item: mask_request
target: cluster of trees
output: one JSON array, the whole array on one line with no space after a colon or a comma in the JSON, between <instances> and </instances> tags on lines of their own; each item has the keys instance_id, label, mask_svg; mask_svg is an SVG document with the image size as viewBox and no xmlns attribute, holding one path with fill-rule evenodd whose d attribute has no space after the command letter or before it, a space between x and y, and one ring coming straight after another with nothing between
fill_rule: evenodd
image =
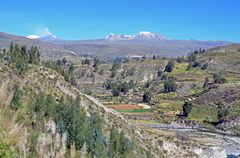
<instances>
[{"instance_id":1,"label":"cluster of trees","mask_svg":"<svg viewBox=\"0 0 240 158\"><path fill-rule=\"evenodd\" d=\"M118 157L119 154L120 156L120 158L126 158L128 153L129 153L129 150L130 152L132 148L132 144L130 140L126 138L125 139L123 132L119 133L116 129L117 128L112 127L111 131L110 132L109 149L108 153L108 157L115 158L113 157Z\"/></svg>"},{"instance_id":2,"label":"cluster of trees","mask_svg":"<svg viewBox=\"0 0 240 158\"><path fill-rule=\"evenodd\" d=\"M134 88L135 84L134 84L133 80L128 81L130 82L121 81L117 80L117 81L111 79L107 80L104 84L104 86L107 90L111 90L113 96L119 96L120 94L121 93L126 94L130 89Z\"/></svg>"},{"instance_id":3,"label":"cluster of trees","mask_svg":"<svg viewBox=\"0 0 240 158\"><path fill-rule=\"evenodd\" d=\"M185 61L185 57L183 56L177 58L177 63L181 63Z\"/></svg>"},{"instance_id":4,"label":"cluster of trees","mask_svg":"<svg viewBox=\"0 0 240 158\"><path fill-rule=\"evenodd\" d=\"M28 64L35 64L35 65L39 64L40 60L40 53L37 47L33 47L33 45L29 50L26 46L15 44L12 41L8 50L4 49L1 52L1 57L7 61L8 61L9 66L11 66L15 69L16 69L19 74L23 74L27 69L28 68Z\"/></svg>"},{"instance_id":5,"label":"cluster of trees","mask_svg":"<svg viewBox=\"0 0 240 158\"><path fill-rule=\"evenodd\" d=\"M93 60L93 65L92 65L94 69L95 73L98 69L99 64L100 66L100 60L99 59L95 57ZM82 65L91 65L91 60L87 58L82 61Z\"/></svg>"},{"instance_id":6,"label":"cluster of trees","mask_svg":"<svg viewBox=\"0 0 240 158\"><path fill-rule=\"evenodd\" d=\"M191 53L189 54L188 55L188 59L187 60L189 64L188 65L187 70L191 69L192 68L201 67L201 64L200 63L196 61L196 54L195 53Z\"/></svg>"},{"instance_id":7,"label":"cluster of trees","mask_svg":"<svg viewBox=\"0 0 240 158\"><path fill-rule=\"evenodd\" d=\"M82 65L90 65L91 63L91 61L87 58L82 61Z\"/></svg>"},{"instance_id":8,"label":"cluster of trees","mask_svg":"<svg viewBox=\"0 0 240 158\"><path fill-rule=\"evenodd\" d=\"M208 77L206 77L203 85L203 89L204 88L206 89L214 87L214 84L223 84L227 82L227 81L223 76L221 73L216 73L218 74L213 74L213 81L211 84Z\"/></svg>"},{"instance_id":9,"label":"cluster of trees","mask_svg":"<svg viewBox=\"0 0 240 158\"><path fill-rule=\"evenodd\" d=\"M114 60L113 64L112 65L110 78L114 78L116 76L117 70L118 69L120 68L121 64L122 63L117 60Z\"/></svg>"},{"instance_id":10,"label":"cluster of trees","mask_svg":"<svg viewBox=\"0 0 240 158\"><path fill-rule=\"evenodd\" d=\"M67 59L64 57L62 60L58 60L57 63L58 66L61 66L67 64Z\"/></svg>"},{"instance_id":11,"label":"cluster of trees","mask_svg":"<svg viewBox=\"0 0 240 158\"><path fill-rule=\"evenodd\" d=\"M198 50L194 50L191 54L202 54L206 52L206 50L205 49L199 48Z\"/></svg>"},{"instance_id":12,"label":"cluster of trees","mask_svg":"<svg viewBox=\"0 0 240 158\"><path fill-rule=\"evenodd\" d=\"M10 49L3 49L0 53L0 57L8 62L8 65L17 70L17 73L21 75L22 74L27 70L29 64L39 65L40 63L40 52L37 47L32 46L32 47L28 49L26 46L22 45L14 44L12 41L9 48ZM61 60L55 61L57 62L51 61L43 62L43 65L52 69L56 71L64 77L64 79L74 85L76 85L76 81L73 75L74 68L73 65L69 65L71 66L67 69L69 70L65 70L61 67L67 63L67 59L65 57Z\"/></svg>"},{"instance_id":13,"label":"cluster of trees","mask_svg":"<svg viewBox=\"0 0 240 158\"><path fill-rule=\"evenodd\" d=\"M58 60L57 62L53 61L49 61L43 62L44 66L45 66L52 69L56 71L64 77L65 81L69 82L70 83L75 86L77 85L76 80L73 73L74 71L74 67L72 63L68 68L69 69L64 69L62 66L67 63L67 62L66 58L61 59L63 60Z\"/></svg>"},{"instance_id":14,"label":"cluster of trees","mask_svg":"<svg viewBox=\"0 0 240 158\"><path fill-rule=\"evenodd\" d=\"M112 128L109 140L103 134L103 121L96 113L92 113L91 117L87 117L85 111L81 108L80 103L80 99L79 95L75 100L69 99L71 100L65 101L62 97L59 102L56 102L53 97L49 95L39 94L36 98L34 102L31 107L31 112L37 117L35 125L34 123L35 128L40 126L45 120L51 118L56 122L57 129L60 134L67 133L67 147L70 149L71 144L75 144L76 149L80 150L86 142L88 157L112 157L112 155L119 157L125 158L132 148L132 144L130 140L125 137L123 133L120 133Z\"/></svg>"}]
</instances>

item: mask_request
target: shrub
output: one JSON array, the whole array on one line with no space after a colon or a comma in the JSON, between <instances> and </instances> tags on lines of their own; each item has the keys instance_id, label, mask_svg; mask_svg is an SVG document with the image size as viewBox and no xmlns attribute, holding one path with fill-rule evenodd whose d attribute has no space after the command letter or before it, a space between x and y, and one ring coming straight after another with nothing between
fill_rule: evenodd
<instances>
[{"instance_id":1,"label":"shrub","mask_svg":"<svg viewBox=\"0 0 240 158\"><path fill-rule=\"evenodd\" d=\"M208 64L206 63L204 64L203 64L201 68L202 70L206 70L208 66Z\"/></svg>"},{"instance_id":2,"label":"shrub","mask_svg":"<svg viewBox=\"0 0 240 158\"><path fill-rule=\"evenodd\" d=\"M105 74L104 73L104 70L102 69L100 70L99 70L98 74L101 75Z\"/></svg>"},{"instance_id":3,"label":"shrub","mask_svg":"<svg viewBox=\"0 0 240 158\"><path fill-rule=\"evenodd\" d=\"M120 94L120 90L116 87L114 87L111 92L113 96L119 96Z\"/></svg>"},{"instance_id":4,"label":"shrub","mask_svg":"<svg viewBox=\"0 0 240 158\"><path fill-rule=\"evenodd\" d=\"M20 90L18 85L16 83L13 88L13 96L12 100L10 104L11 109L16 110L18 110L21 106L21 102L20 101L22 93L21 90Z\"/></svg>"},{"instance_id":5,"label":"shrub","mask_svg":"<svg viewBox=\"0 0 240 158\"><path fill-rule=\"evenodd\" d=\"M94 62L93 65L95 72L98 70L99 63L99 59L98 58L94 58Z\"/></svg>"},{"instance_id":6,"label":"shrub","mask_svg":"<svg viewBox=\"0 0 240 158\"><path fill-rule=\"evenodd\" d=\"M183 55L182 57L178 57L177 59L177 63L181 63L184 62L185 59Z\"/></svg>"},{"instance_id":7,"label":"shrub","mask_svg":"<svg viewBox=\"0 0 240 158\"><path fill-rule=\"evenodd\" d=\"M86 59L82 61L82 64L85 65L90 65L91 63L92 62L88 59Z\"/></svg>"},{"instance_id":8,"label":"shrub","mask_svg":"<svg viewBox=\"0 0 240 158\"><path fill-rule=\"evenodd\" d=\"M156 60L156 56L154 54L152 58L154 59L152 60Z\"/></svg>"},{"instance_id":9,"label":"shrub","mask_svg":"<svg viewBox=\"0 0 240 158\"><path fill-rule=\"evenodd\" d=\"M62 64L65 65L67 63L67 59L64 57L62 60Z\"/></svg>"},{"instance_id":10,"label":"shrub","mask_svg":"<svg viewBox=\"0 0 240 158\"><path fill-rule=\"evenodd\" d=\"M127 69L126 74L126 76L133 76L135 72L135 68L131 67L133 68Z\"/></svg>"},{"instance_id":11,"label":"shrub","mask_svg":"<svg viewBox=\"0 0 240 158\"><path fill-rule=\"evenodd\" d=\"M185 102L183 106L182 105L183 115L184 117L188 117L188 116L191 111L192 107L192 103L190 102Z\"/></svg>"},{"instance_id":12,"label":"shrub","mask_svg":"<svg viewBox=\"0 0 240 158\"><path fill-rule=\"evenodd\" d=\"M168 79L170 80L166 80L164 83L164 91L167 92L172 92L176 91L177 87L177 85L173 79Z\"/></svg>"},{"instance_id":13,"label":"shrub","mask_svg":"<svg viewBox=\"0 0 240 158\"><path fill-rule=\"evenodd\" d=\"M144 92L143 97L143 102L145 102L149 103L151 100L151 96L149 92Z\"/></svg>"},{"instance_id":14,"label":"shrub","mask_svg":"<svg viewBox=\"0 0 240 158\"><path fill-rule=\"evenodd\" d=\"M190 53L188 56L188 61L191 62L195 62L196 60L196 55L194 53Z\"/></svg>"},{"instance_id":15,"label":"shrub","mask_svg":"<svg viewBox=\"0 0 240 158\"><path fill-rule=\"evenodd\" d=\"M215 74L213 75L213 79L214 83L219 84L221 84L226 83L226 79L219 73L220 74Z\"/></svg>"},{"instance_id":16,"label":"shrub","mask_svg":"<svg viewBox=\"0 0 240 158\"><path fill-rule=\"evenodd\" d=\"M217 116L219 123L221 123L227 120L227 117L229 113L229 109L225 107L225 105L221 102L219 102L218 105Z\"/></svg>"},{"instance_id":17,"label":"shrub","mask_svg":"<svg viewBox=\"0 0 240 158\"><path fill-rule=\"evenodd\" d=\"M209 88L209 79L210 78L206 77L203 85L203 88Z\"/></svg>"},{"instance_id":18,"label":"shrub","mask_svg":"<svg viewBox=\"0 0 240 158\"><path fill-rule=\"evenodd\" d=\"M165 70L163 71L168 72L172 72L174 67L174 61L170 60L172 61L169 61L167 65L165 66Z\"/></svg>"}]
</instances>

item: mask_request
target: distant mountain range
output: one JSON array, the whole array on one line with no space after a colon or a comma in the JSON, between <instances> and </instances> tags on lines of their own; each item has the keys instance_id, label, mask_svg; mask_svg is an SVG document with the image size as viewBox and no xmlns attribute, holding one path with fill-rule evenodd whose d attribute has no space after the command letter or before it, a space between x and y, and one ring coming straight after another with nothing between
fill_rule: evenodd
<instances>
[{"instance_id":1,"label":"distant mountain range","mask_svg":"<svg viewBox=\"0 0 240 158\"><path fill-rule=\"evenodd\" d=\"M137 34L133 35L116 35L112 33L105 37L106 40L113 41L129 40L167 40L167 38L156 33L142 31Z\"/></svg>"},{"instance_id":2,"label":"distant mountain range","mask_svg":"<svg viewBox=\"0 0 240 158\"><path fill-rule=\"evenodd\" d=\"M56 60L63 57L63 56L70 55L70 56L77 55L77 56L86 54L99 57L100 58L113 58L121 56L138 55L153 55L153 54L164 57L175 57L185 55L190 52L200 48L207 49L212 48L218 46L223 46L228 45L234 42L222 41L208 41L186 40L171 40L167 38L156 33L146 32L142 31L134 35L120 35L110 34L103 39L83 40L63 40L59 39L52 35L41 37L35 35L31 35L26 37L13 35L1 32L0 33L0 48L7 47L11 41L21 44L29 46L34 45L41 49L43 58L52 59Z\"/></svg>"}]
</instances>

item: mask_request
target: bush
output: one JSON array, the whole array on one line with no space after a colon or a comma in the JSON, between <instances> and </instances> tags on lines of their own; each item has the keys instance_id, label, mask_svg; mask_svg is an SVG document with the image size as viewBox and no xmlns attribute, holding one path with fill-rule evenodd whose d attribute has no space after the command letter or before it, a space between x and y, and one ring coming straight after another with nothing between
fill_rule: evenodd
<instances>
[{"instance_id":1,"label":"bush","mask_svg":"<svg viewBox=\"0 0 240 158\"><path fill-rule=\"evenodd\" d=\"M120 90L116 87L114 88L113 88L111 92L113 96L119 96L120 94Z\"/></svg>"},{"instance_id":2,"label":"bush","mask_svg":"<svg viewBox=\"0 0 240 158\"><path fill-rule=\"evenodd\" d=\"M191 70L189 69L193 68L201 67L201 64L198 62L194 61L195 62L189 62L187 69L187 70Z\"/></svg>"},{"instance_id":3,"label":"bush","mask_svg":"<svg viewBox=\"0 0 240 158\"><path fill-rule=\"evenodd\" d=\"M154 54L152 58L154 59L152 60L156 60L156 56Z\"/></svg>"},{"instance_id":4,"label":"bush","mask_svg":"<svg viewBox=\"0 0 240 158\"><path fill-rule=\"evenodd\" d=\"M151 100L151 96L149 92L144 92L143 97L143 102L145 102L149 103Z\"/></svg>"},{"instance_id":5,"label":"bush","mask_svg":"<svg viewBox=\"0 0 240 158\"><path fill-rule=\"evenodd\" d=\"M164 91L167 92L172 92L176 91L177 87L177 85L174 80L171 79L164 82Z\"/></svg>"},{"instance_id":6,"label":"bush","mask_svg":"<svg viewBox=\"0 0 240 158\"><path fill-rule=\"evenodd\" d=\"M168 72L172 72L174 67L174 61L170 60L172 61L169 61L167 65L165 66L165 70L163 71Z\"/></svg>"},{"instance_id":7,"label":"bush","mask_svg":"<svg viewBox=\"0 0 240 158\"><path fill-rule=\"evenodd\" d=\"M133 76L135 72L135 68L131 67L133 68L127 69L126 73L126 77L129 76Z\"/></svg>"},{"instance_id":8,"label":"bush","mask_svg":"<svg viewBox=\"0 0 240 158\"><path fill-rule=\"evenodd\" d=\"M90 65L91 63L92 62L88 59L86 59L82 61L83 66L85 64L86 65Z\"/></svg>"},{"instance_id":9,"label":"bush","mask_svg":"<svg viewBox=\"0 0 240 158\"><path fill-rule=\"evenodd\" d=\"M126 158L127 156L127 155L132 148L132 144L130 140L126 138L125 137L122 131L120 134L113 126L110 133L109 147L108 156L109 157L116 157L120 156L120 158Z\"/></svg>"},{"instance_id":10,"label":"bush","mask_svg":"<svg viewBox=\"0 0 240 158\"><path fill-rule=\"evenodd\" d=\"M227 120L227 117L229 113L229 109L225 107L225 105L221 102L219 102L218 105L217 116L219 123L221 123Z\"/></svg>"},{"instance_id":11,"label":"bush","mask_svg":"<svg viewBox=\"0 0 240 158\"><path fill-rule=\"evenodd\" d=\"M177 59L177 63L181 63L185 61L185 59L183 55L182 57L178 57Z\"/></svg>"},{"instance_id":12,"label":"bush","mask_svg":"<svg viewBox=\"0 0 240 158\"><path fill-rule=\"evenodd\" d=\"M94 58L94 62L93 65L95 72L98 70L99 63L99 59L98 58Z\"/></svg>"},{"instance_id":13,"label":"bush","mask_svg":"<svg viewBox=\"0 0 240 158\"><path fill-rule=\"evenodd\" d=\"M104 70L102 68L98 73L99 75L103 75L104 74Z\"/></svg>"},{"instance_id":14,"label":"bush","mask_svg":"<svg viewBox=\"0 0 240 158\"><path fill-rule=\"evenodd\" d=\"M184 117L188 117L188 116L191 111L192 107L192 103L190 102L185 102L183 106L182 105L183 115Z\"/></svg>"},{"instance_id":15,"label":"bush","mask_svg":"<svg viewBox=\"0 0 240 158\"><path fill-rule=\"evenodd\" d=\"M194 53L190 53L188 56L188 61L191 62L195 62L196 60L196 55Z\"/></svg>"},{"instance_id":16,"label":"bush","mask_svg":"<svg viewBox=\"0 0 240 158\"><path fill-rule=\"evenodd\" d=\"M62 60L62 64L65 65L67 63L67 59L64 57Z\"/></svg>"},{"instance_id":17,"label":"bush","mask_svg":"<svg viewBox=\"0 0 240 158\"><path fill-rule=\"evenodd\" d=\"M226 83L226 79L219 73L220 74L215 74L213 75L213 79L214 83L219 84L221 84Z\"/></svg>"},{"instance_id":18,"label":"bush","mask_svg":"<svg viewBox=\"0 0 240 158\"><path fill-rule=\"evenodd\" d=\"M209 86L210 86L208 77L206 77L203 85L203 88L209 88Z\"/></svg>"},{"instance_id":19,"label":"bush","mask_svg":"<svg viewBox=\"0 0 240 158\"><path fill-rule=\"evenodd\" d=\"M202 70L206 70L208 66L208 64L206 63L204 64L203 64L201 68Z\"/></svg>"},{"instance_id":20,"label":"bush","mask_svg":"<svg viewBox=\"0 0 240 158\"><path fill-rule=\"evenodd\" d=\"M21 90L20 90L18 85L16 83L13 88L13 96L12 100L10 104L11 109L16 110L18 110L21 106L21 102L20 101L22 94Z\"/></svg>"},{"instance_id":21,"label":"bush","mask_svg":"<svg viewBox=\"0 0 240 158\"><path fill-rule=\"evenodd\" d=\"M134 88L135 84L134 84L133 80L128 81L130 82L115 81L110 79L111 80L107 80L104 84L103 86L108 90L113 90L111 91L114 97L115 96L119 96L121 91L123 93L126 94L129 90L130 89Z\"/></svg>"}]
</instances>

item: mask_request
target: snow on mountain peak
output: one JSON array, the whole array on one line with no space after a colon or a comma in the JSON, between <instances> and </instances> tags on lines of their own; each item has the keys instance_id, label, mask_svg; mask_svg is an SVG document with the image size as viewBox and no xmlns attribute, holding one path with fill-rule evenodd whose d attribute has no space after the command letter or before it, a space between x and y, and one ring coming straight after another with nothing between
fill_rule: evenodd
<instances>
[{"instance_id":1,"label":"snow on mountain peak","mask_svg":"<svg viewBox=\"0 0 240 158\"><path fill-rule=\"evenodd\" d=\"M149 32L145 31L142 31L137 34L133 35L116 35L112 33L105 37L107 38L104 39L111 41L127 40L166 40L167 38L156 33Z\"/></svg>"},{"instance_id":2,"label":"snow on mountain peak","mask_svg":"<svg viewBox=\"0 0 240 158\"><path fill-rule=\"evenodd\" d=\"M139 40L166 40L167 38L156 33L149 32L145 31L143 31L139 32L139 33L135 35L134 39Z\"/></svg>"},{"instance_id":3,"label":"snow on mountain peak","mask_svg":"<svg viewBox=\"0 0 240 158\"><path fill-rule=\"evenodd\" d=\"M49 42L50 41L54 41L58 40L56 36L52 35L43 36L35 35L30 35L25 37L28 37L26 38L33 39L37 39L43 41Z\"/></svg>"},{"instance_id":4,"label":"snow on mountain peak","mask_svg":"<svg viewBox=\"0 0 240 158\"><path fill-rule=\"evenodd\" d=\"M37 35L29 35L25 37L28 37L26 38L33 39L37 39L41 37Z\"/></svg>"}]
</instances>

